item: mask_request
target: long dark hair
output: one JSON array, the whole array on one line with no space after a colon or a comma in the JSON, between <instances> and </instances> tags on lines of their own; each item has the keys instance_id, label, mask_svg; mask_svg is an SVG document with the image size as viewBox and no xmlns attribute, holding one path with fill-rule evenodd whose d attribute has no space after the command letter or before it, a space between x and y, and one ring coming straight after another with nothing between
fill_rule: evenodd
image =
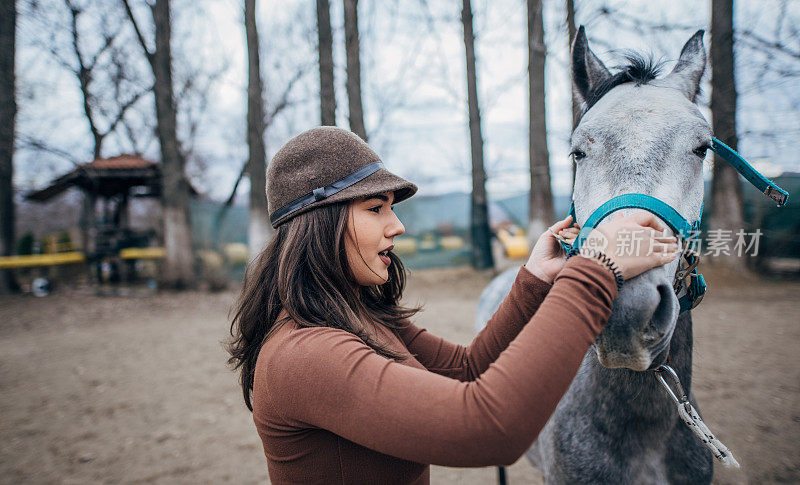
<instances>
[{"instance_id":1,"label":"long dark hair","mask_svg":"<svg viewBox=\"0 0 800 485\"><path fill-rule=\"evenodd\" d=\"M403 360L409 355L395 352L371 335L365 322L374 322L389 328L402 328L405 320L419 311L419 307L411 308L398 305L405 286L405 269L399 258L391 252L387 253L391 261L388 281L380 285L364 286L357 284L348 263L344 240L349 212L349 202L342 202L315 209L297 216L278 227L272 239L261 253L248 265L240 295L236 304L230 330L232 340L227 343L227 349L231 356L227 363L241 372L240 379L245 403L252 412L251 396L256 362L262 344L285 322L292 320L301 327L329 327L342 329L355 335L379 354L390 359ZM284 308L288 316L278 320L278 316Z\"/></svg>"}]
</instances>

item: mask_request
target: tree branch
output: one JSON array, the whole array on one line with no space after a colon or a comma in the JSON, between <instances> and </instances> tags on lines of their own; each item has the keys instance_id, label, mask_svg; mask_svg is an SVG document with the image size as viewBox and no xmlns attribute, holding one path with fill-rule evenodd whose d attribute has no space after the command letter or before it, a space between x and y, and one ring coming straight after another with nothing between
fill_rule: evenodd
<instances>
[{"instance_id":1,"label":"tree branch","mask_svg":"<svg viewBox=\"0 0 800 485\"><path fill-rule=\"evenodd\" d=\"M226 200L222 207L229 207L233 202L240 183L247 171L248 161L246 161L243 166L235 182L230 195Z\"/></svg>"},{"instance_id":2,"label":"tree branch","mask_svg":"<svg viewBox=\"0 0 800 485\"><path fill-rule=\"evenodd\" d=\"M94 69L95 65L97 64L98 60L103 53L111 47L117 36L119 32L119 28L117 31L111 34L106 34L104 37L104 43L102 47L98 50L89 63L88 68L90 70Z\"/></svg>"},{"instance_id":3,"label":"tree branch","mask_svg":"<svg viewBox=\"0 0 800 485\"><path fill-rule=\"evenodd\" d=\"M779 52L796 59L800 59L800 52L791 50L781 43L777 41L768 40L749 30L737 31L742 41L759 46L772 49Z\"/></svg>"},{"instance_id":4,"label":"tree branch","mask_svg":"<svg viewBox=\"0 0 800 485\"><path fill-rule=\"evenodd\" d=\"M77 167L82 163L70 153L57 148L46 145L45 143L30 136L22 135L19 139L20 143L19 148L30 148L50 153L58 156L70 162Z\"/></svg>"},{"instance_id":5,"label":"tree branch","mask_svg":"<svg viewBox=\"0 0 800 485\"><path fill-rule=\"evenodd\" d=\"M70 0L64 0L65 5L69 9L71 16L71 22L70 26L71 30L72 46L79 64L79 73L83 73L87 71L82 55L80 51L78 39L77 24L78 17L82 12L79 8L75 7Z\"/></svg>"},{"instance_id":6,"label":"tree branch","mask_svg":"<svg viewBox=\"0 0 800 485\"><path fill-rule=\"evenodd\" d=\"M133 13L129 5L128 0L121 0L125 9L126 13L130 20L139 42L143 49L148 62L152 65L154 61L154 54L150 51L144 38L140 30L136 21Z\"/></svg>"},{"instance_id":7,"label":"tree branch","mask_svg":"<svg viewBox=\"0 0 800 485\"><path fill-rule=\"evenodd\" d=\"M152 91L152 87L151 87L143 91L137 93L129 100L121 106L119 111L116 117L107 129L102 135L104 137L115 130L116 126L121 122L124 116L128 109L132 107L136 102L144 96Z\"/></svg>"},{"instance_id":8,"label":"tree branch","mask_svg":"<svg viewBox=\"0 0 800 485\"><path fill-rule=\"evenodd\" d=\"M692 24L668 23L656 22L638 17L627 13L619 9L610 7L604 4L599 10L599 14L614 20L622 20L627 22L633 27L640 31L644 28L650 30L671 32L669 31L689 30L696 29L698 25Z\"/></svg>"},{"instance_id":9,"label":"tree branch","mask_svg":"<svg viewBox=\"0 0 800 485\"><path fill-rule=\"evenodd\" d=\"M310 70L310 66L300 66L292 78L288 81L282 94L279 100L265 116L264 121L264 128L269 127L273 119L284 109L292 104L288 99L294 85Z\"/></svg>"}]
</instances>

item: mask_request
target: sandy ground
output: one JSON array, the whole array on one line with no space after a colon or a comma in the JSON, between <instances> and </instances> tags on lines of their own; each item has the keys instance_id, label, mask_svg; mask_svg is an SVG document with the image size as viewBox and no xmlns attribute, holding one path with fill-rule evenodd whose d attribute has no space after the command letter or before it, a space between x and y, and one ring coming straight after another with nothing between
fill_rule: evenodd
<instances>
[{"instance_id":1,"label":"sandy ground","mask_svg":"<svg viewBox=\"0 0 800 485\"><path fill-rule=\"evenodd\" d=\"M23 296L0 297L0 483L264 483L267 479L265 460L250 417L243 404L235 375L225 368L226 356L220 342L225 338L228 324L227 314L236 293L167 293L145 298L100 297L64 290L42 300ZM800 282L763 281L703 267L711 288L702 305L694 312L696 349L694 390L709 425L743 463L740 472L717 467L715 483L800 483L800 360L797 349L800 342ZM417 323L456 342L469 343L473 334L473 317L478 295L491 276L463 269L417 271L411 275L406 296L407 303L424 302L426 310L418 315ZM495 483L495 468L463 469L433 467L433 483ZM509 469L510 484L541 483L541 475L523 459Z\"/></svg>"}]
</instances>

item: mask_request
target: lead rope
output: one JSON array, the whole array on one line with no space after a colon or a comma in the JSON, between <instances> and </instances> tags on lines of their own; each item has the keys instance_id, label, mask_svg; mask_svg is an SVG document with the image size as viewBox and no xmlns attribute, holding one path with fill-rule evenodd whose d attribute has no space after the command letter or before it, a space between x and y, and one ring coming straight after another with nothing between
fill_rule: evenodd
<instances>
[{"instance_id":1,"label":"lead rope","mask_svg":"<svg viewBox=\"0 0 800 485\"><path fill-rule=\"evenodd\" d=\"M668 365L661 365L655 371L656 377L672 399L676 404L679 415L684 422L711 452L717 460L721 461L726 467L731 467L737 468L741 467L728 448L716 438L700 417L696 410L689 401L681 385L678 377L674 370ZM678 394L674 392L664 377L664 374L671 376L675 383Z\"/></svg>"}]
</instances>

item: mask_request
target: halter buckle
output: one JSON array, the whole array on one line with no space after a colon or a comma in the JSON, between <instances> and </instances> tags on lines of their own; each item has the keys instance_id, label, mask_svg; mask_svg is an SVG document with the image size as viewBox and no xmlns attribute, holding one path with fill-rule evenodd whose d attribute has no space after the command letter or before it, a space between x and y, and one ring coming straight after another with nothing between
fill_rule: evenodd
<instances>
[{"instance_id":1,"label":"halter buckle","mask_svg":"<svg viewBox=\"0 0 800 485\"><path fill-rule=\"evenodd\" d=\"M690 309L693 309L700 304L704 297L706 289L706 284L703 275L696 273L690 273L690 282L688 290L690 292L692 299L692 304Z\"/></svg>"},{"instance_id":2,"label":"halter buckle","mask_svg":"<svg viewBox=\"0 0 800 485\"><path fill-rule=\"evenodd\" d=\"M679 289L681 282L695 270L699 264L700 260L700 255L694 250L686 247L688 243L684 242L684 248L681 257L681 262L675 276L675 281L672 288L677 292ZM680 267L684 262L686 263L686 267Z\"/></svg>"},{"instance_id":3,"label":"halter buckle","mask_svg":"<svg viewBox=\"0 0 800 485\"><path fill-rule=\"evenodd\" d=\"M775 202L777 203L778 207L785 205L786 201L789 197L785 194L780 192L771 186L767 186L765 190L764 189L764 194Z\"/></svg>"}]
</instances>

